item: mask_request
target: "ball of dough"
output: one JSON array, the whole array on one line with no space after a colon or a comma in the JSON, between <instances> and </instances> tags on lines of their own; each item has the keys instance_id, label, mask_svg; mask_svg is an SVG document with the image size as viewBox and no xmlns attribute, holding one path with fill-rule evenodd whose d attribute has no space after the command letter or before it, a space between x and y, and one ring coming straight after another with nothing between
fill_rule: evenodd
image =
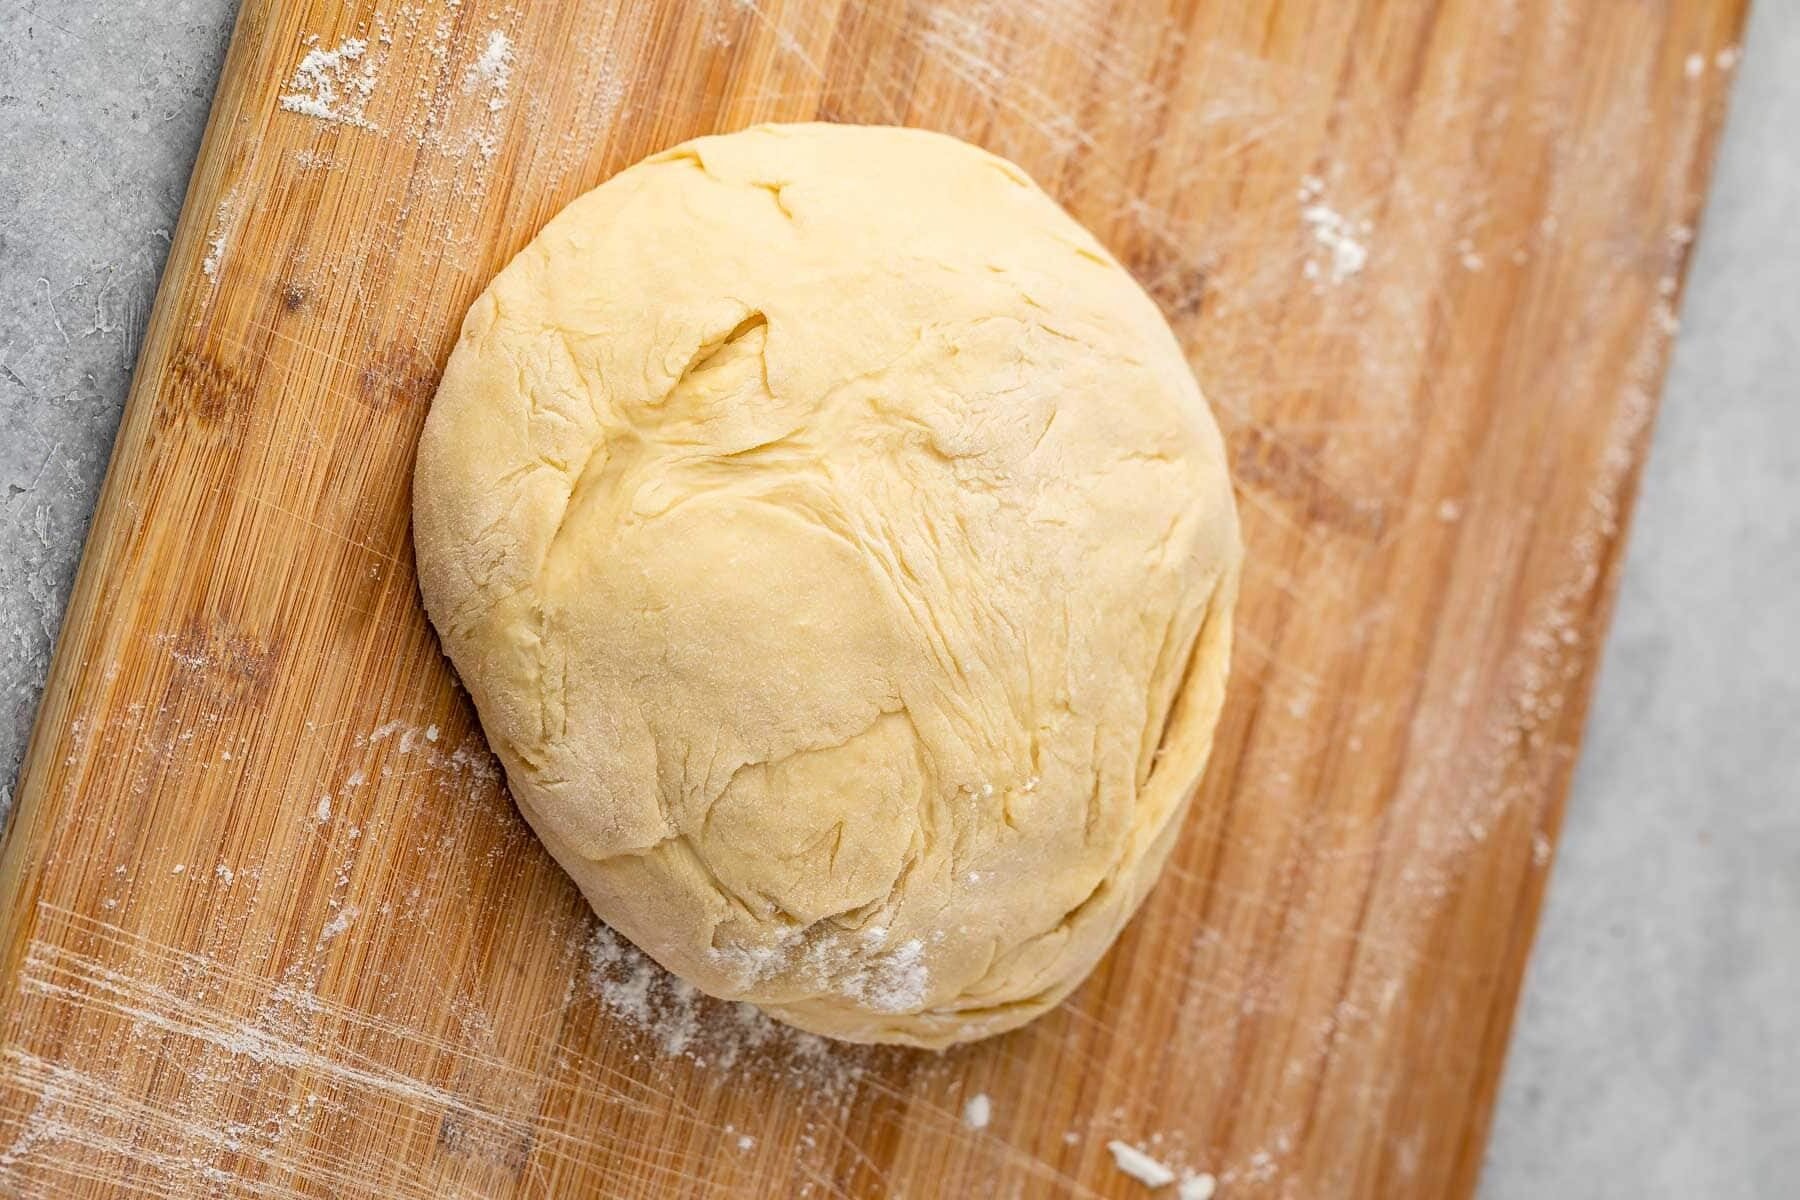
<instances>
[{"instance_id":1,"label":"ball of dough","mask_svg":"<svg viewBox=\"0 0 1800 1200\"><path fill-rule=\"evenodd\" d=\"M415 537L423 598L527 819L602 918L672 971L714 996L751 1001L791 1025L841 1039L941 1046L1017 1027L1054 1005L1088 973L1154 882L1208 756L1226 671L1241 544L1221 437L1169 328L1132 276L1013 164L948 137L909 129L818 125L768 126L689 142L637 164L569 205L501 272L470 310L426 422L415 479Z\"/></svg>"}]
</instances>

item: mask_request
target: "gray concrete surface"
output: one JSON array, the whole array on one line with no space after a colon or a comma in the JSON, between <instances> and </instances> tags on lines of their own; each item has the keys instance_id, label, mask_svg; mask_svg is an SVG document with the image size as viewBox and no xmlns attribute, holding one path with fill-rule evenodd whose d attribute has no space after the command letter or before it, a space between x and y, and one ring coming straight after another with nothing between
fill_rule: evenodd
<instances>
[{"instance_id":1,"label":"gray concrete surface","mask_svg":"<svg viewBox=\"0 0 1800 1200\"><path fill-rule=\"evenodd\" d=\"M114 435L156 285L181 205L226 43L236 0L0 0L0 811L6 810Z\"/></svg>"},{"instance_id":2,"label":"gray concrete surface","mask_svg":"<svg viewBox=\"0 0 1800 1200\"><path fill-rule=\"evenodd\" d=\"M1682 323L1632 530L1621 590L1507 1066L1481 1194L1491 1200L1655 1200L1662 1197L1775 1200L1800 1195L1800 2L1755 0L1725 137L1683 304Z\"/></svg>"},{"instance_id":3,"label":"gray concrete surface","mask_svg":"<svg viewBox=\"0 0 1800 1200\"><path fill-rule=\"evenodd\" d=\"M1621 598L1503 1088L1481 1194L1489 1200L1794 1196L1800 1173L1800 452L1800 26L1800 4L1765 0L1756 11L1635 528ZM232 0L124 3L107 0L0 0L0 496L0 810L6 807L228 33Z\"/></svg>"}]
</instances>

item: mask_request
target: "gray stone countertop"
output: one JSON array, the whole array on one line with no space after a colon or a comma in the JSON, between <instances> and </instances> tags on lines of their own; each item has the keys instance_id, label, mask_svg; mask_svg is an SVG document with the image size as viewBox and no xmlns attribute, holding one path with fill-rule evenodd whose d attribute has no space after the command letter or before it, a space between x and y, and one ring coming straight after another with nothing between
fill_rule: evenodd
<instances>
[{"instance_id":1,"label":"gray stone countertop","mask_svg":"<svg viewBox=\"0 0 1800 1200\"><path fill-rule=\"evenodd\" d=\"M1486 1198L1792 1197L1800 1177L1800 133L1800 5L1766 0L1755 8L1629 549L1623 586L1515 1033L1481 1191ZM6 808L228 36L234 0L122 3L104 0L0 0L0 413L0 810Z\"/></svg>"}]
</instances>

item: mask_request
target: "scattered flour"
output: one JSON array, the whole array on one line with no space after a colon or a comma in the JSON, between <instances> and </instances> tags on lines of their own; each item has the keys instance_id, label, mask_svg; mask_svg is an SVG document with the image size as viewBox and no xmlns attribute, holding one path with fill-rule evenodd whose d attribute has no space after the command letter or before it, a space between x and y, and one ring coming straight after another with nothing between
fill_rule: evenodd
<instances>
[{"instance_id":1,"label":"scattered flour","mask_svg":"<svg viewBox=\"0 0 1800 1200\"><path fill-rule=\"evenodd\" d=\"M216 278L228 245L230 232L236 216L238 188L234 185L216 207L213 221L207 242L207 253L202 264L202 271L208 279Z\"/></svg>"},{"instance_id":2,"label":"scattered flour","mask_svg":"<svg viewBox=\"0 0 1800 1200\"><path fill-rule=\"evenodd\" d=\"M587 990L613 1018L638 1031L665 1055L677 1055L722 1069L756 1069L766 1075L792 1078L810 1094L841 1095L863 1074L866 1053L778 1023L753 1005L712 999L669 973L607 926L597 923L586 943Z\"/></svg>"},{"instance_id":3,"label":"scattered flour","mask_svg":"<svg viewBox=\"0 0 1800 1200\"><path fill-rule=\"evenodd\" d=\"M385 722L375 728L367 735L366 742L371 745L376 744L397 733L408 729L405 722L396 718Z\"/></svg>"},{"instance_id":4,"label":"scattered flour","mask_svg":"<svg viewBox=\"0 0 1800 1200\"><path fill-rule=\"evenodd\" d=\"M454 22L435 5L403 4L387 15L393 25L381 24L387 35L415 51L422 49L431 59L435 75L457 81L455 87L430 87L418 92L419 103L399 123L398 134L428 151L446 167L472 163L478 166L493 161L501 144L499 113L510 105L516 50L509 35L499 28L488 30L480 53L456 66L461 39ZM461 182L478 190L483 186L479 175Z\"/></svg>"},{"instance_id":5,"label":"scattered flour","mask_svg":"<svg viewBox=\"0 0 1800 1200\"><path fill-rule=\"evenodd\" d=\"M463 80L463 90L468 93L485 87L490 93L487 103L490 111L498 111L506 107L508 88L514 56L512 43L505 33L494 29L489 35L483 52L470 66Z\"/></svg>"},{"instance_id":6,"label":"scattered flour","mask_svg":"<svg viewBox=\"0 0 1800 1200\"><path fill-rule=\"evenodd\" d=\"M331 796L327 794L320 797L315 812L315 819L322 824L328 822L331 816Z\"/></svg>"},{"instance_id":7,"label":"scattered flour","mask_svg":"<svg viewBox=\"0 0 1800 1200\"><path fill-rule=\"evenodd\" d=\"M294 162L297 169L303 173L315 171L329 171L341 166L331 154L308 147L299 150L294 153Z\"/></svg>"},{"instance_id":8,"label":"scattered flour","mask_svg":"<svg viewBox=\"0 0 1800 1200\"><path fill-rule=\"evenodd\" d=\"M344 933L359 914L359 907L352 905L347 905L335 914L321 931L318 942L321 946L333 940Z\"/></svg>"},{"instance_id":9,"label":"scattered flour","mask_svg":"<svg viewBox=\"0 0 1800 1200\"><path fill-rule=\"evenodd\" d=\"M978 1093L966 1102L963 1112L963 1122L969 1129L978 1130L986 1128L990 1122L992 1113L991 1099L984 1093Z\"/></svg>"},{"instance_id":10,"label":"scattered flour","mask_svg":"<svg viewBox=\"0 0 1800 1200\"><path fill-rule=\"evenodd\" d=\"M349 37L330 50L319 49L317 35L309 35L305 42L310 47L297 66L288 86L291 90L281 95L278 101L280 108L330 122L372 130L376 127L365 117L365 109L377 83L379 56L370 52L367 40Z\"/></svg>"},{"instance_id":11,"label":"scattered flour","mask_svg":"<svg viewBox=\"0 0 1800 1200\"><path fill-rule=\"evenodd\" d=\"M1161 1188L1176 1180L1176 1173L1166 1165L1128 1143L1116 1139L1108 1142L1107 1146L1119 1170L1151 1188Z\"/></svg>"},{"instance_id":12,"label":"scattered flour","mask_svg":"<svg viewBox=\"0 0 1800 1200\"><path fill-rule=\"evenodd\" d=\"M665 1054L682 1054L693 1044L698 1027L700 995L691 985L661 970L655 963L605 926L597 926L587 945L589 987L609 1011L651 1034Z\"/></svg>"}]
</instances>

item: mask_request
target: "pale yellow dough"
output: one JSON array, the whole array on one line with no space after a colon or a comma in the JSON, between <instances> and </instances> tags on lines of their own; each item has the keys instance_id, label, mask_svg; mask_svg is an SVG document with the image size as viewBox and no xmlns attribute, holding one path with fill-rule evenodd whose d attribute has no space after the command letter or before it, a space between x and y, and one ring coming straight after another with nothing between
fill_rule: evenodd
<instances>
[{"instance_id":1,"label":"pale yellow dough","mask_svg":"<svg viewBox=\"0 0 1800 1200\"><path fill-rule=\"evenodd\" d=\"M941 1046L1014 1028L1052 1007L1090 971L1156 878L1208 756L1226 671L1241 544L1221 438L1175 339L1152 301L1104 249L1012 164L946 136L893 128L793 124L695 140L646 160L572 203L502 271L469 311L420 442L415 488L416 552L425 602L528 820L601 917L668 968L712 995L751 1001L790 1024L837 1038Z\"/></svg>"}]
</instances>

